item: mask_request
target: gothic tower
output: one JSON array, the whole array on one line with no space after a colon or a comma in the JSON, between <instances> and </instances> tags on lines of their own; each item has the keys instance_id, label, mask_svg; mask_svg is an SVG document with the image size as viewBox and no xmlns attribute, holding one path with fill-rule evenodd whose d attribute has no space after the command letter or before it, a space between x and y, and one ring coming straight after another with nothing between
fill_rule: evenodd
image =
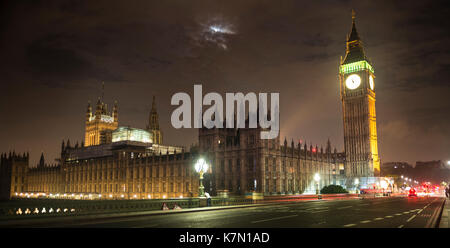
<instances>
[{"instance_id":1,"label":"gothic tower","mask_svg":"<svg viewBox=\"0 0 450 248\"><path fill-rule=\"evenodd\" d=\"M159 122L159 116L156 109L155 96L153 96L152 104L152 108L149 117L149 122L147 126L147 130L152 133L153 144L162 144L163 139L161 129L160 131Z\"/></svg>"},{"instance_id":2,"label":"gothic tower","mask_svg":"<svg viewBox=\"0 0 450 248\"><path fill-rule=\"evenodd\" d=\"M373 67L370 61L365 55L362 42L357 32L355 22L355 12L352 10L352 28L350 33L347 38L345 59L341 58L339 71L340 87L340 92L343 110L344 142L344 146L346 157L346 169L347 177L351 178L356 177L379 176L380 166L380 159L378 153L375 104L375 76Z\"/></svg>"},{"instance_id":3,"label":"gothic tower","mask_svg":"<svg viewBox=\"0 0 450 248\"><path fill-rule=\"evenodd\" d=\"M102 100L99 96L97 103L95 113L92 112L92 107L89 101L86 114L85 129L85 140L84 145L87 146L97 145L111 142L111 132L118 128L118 112L117 101L115 101L112 113L108 112L107 104L103 103L103 92L102 95Z\"/></svg>"}]
</instances>

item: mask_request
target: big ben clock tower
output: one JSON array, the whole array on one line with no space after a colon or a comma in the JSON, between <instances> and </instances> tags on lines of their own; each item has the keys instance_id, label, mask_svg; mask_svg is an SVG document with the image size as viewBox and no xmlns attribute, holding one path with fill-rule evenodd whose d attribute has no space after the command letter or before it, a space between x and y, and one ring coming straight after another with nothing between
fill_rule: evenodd
<instances>
[{"instance_id":1,"label":"big ben clock tower","mask_svg":"<svg viewBox=\"0 0 450 248\"><path fill-rule=\"evenodd\" d=\"M339 71L340 89L343 111L344 137L344 146L346 157L346 174L347 178L378 176L380 171L380 159L378 153L375 102L376 98L375 93L376 84L374 70L370 61L365 55L362 42L357 32L355 24L355 12L352 10L352 27L351 32L348 36L346 44L346 51L345 58L341 59Z\"/></svg>"}]
</instances>

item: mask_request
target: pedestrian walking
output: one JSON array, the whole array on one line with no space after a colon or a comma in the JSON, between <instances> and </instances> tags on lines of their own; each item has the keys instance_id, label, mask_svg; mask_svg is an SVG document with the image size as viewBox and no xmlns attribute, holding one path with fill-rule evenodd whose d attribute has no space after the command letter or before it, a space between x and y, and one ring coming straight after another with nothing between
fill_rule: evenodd
<instances>
[{"instance_id":1,"label":"pedestrian walking","mask_svg":"<svg viewBox=\"0 0 450 248\"><path fill-rule=\"evenodd\" d=\"M207 206L211 206L211 197L209 193L207 192L205 192L205 195L207 199Z\"/></svg>"},{"instance_id":2,"label":"pedestrian walking","mask_svg":"<svg viewBox=\"0 0 450 248\"><path fill-rule=\"evenodd\" d=\"M445 189L445 192L446 198L450 198L450 185L447 185Z\"/></svg>"}]
</instances>

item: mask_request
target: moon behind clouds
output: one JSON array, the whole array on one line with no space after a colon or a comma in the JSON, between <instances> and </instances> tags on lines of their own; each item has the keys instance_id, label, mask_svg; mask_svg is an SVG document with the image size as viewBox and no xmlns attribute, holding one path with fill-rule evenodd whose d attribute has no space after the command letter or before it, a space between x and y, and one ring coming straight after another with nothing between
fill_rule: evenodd
<instances>
[{"instance_id":1,"label":"moon behind clouds","mask_svg":"<svg viewBox=\"0 0 450 248\"><path fill-rule=\"evenodd\" d=\"M198 21L198 30L194 33L193 38L199 46L203 46L208 44L216 46L221 49L226 50L229 48L228 43L230 36L238 34L235 25L231 22L220 16L215 17L205 19L207 20Z\"/></svg>"}]
</instances>

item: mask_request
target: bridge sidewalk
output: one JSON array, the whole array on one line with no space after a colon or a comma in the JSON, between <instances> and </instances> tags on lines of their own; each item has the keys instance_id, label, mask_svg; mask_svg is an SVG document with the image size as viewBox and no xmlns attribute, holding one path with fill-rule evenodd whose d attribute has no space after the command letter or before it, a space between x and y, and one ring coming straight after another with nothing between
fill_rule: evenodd
<instances>
[{"instance_id":1,"label":"bridge sidewalk","mask_svg":"<svg viewBox=\"0 0 450 248\"><path fill-rule=\"evenodd\" d=\"M445 201L444 206L442 212L441 218L439 226L439 228L450 228L450 223L449 219L450 213L450 199L447 198Z\"/></svg>"}]
</instances>

